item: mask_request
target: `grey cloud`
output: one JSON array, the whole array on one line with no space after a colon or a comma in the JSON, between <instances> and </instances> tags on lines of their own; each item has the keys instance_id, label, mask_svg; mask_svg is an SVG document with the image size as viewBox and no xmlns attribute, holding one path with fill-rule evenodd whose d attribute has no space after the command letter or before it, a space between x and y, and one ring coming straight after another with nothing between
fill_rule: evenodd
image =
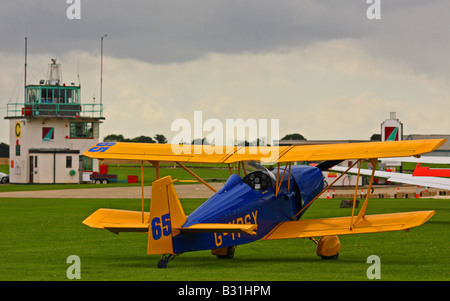
<instances>
[{"instance_id":1,"label":"grey cloud","mask_svg":"<svg viewBox=\"0 0 450 301\"><path fill-rule=\"evenodd\" d=\"M35 41L34 47L36 52L64 52L74 49L98 49L100 36L108 34L109 53L119 57L130 57L158 63L177 62L195 59L209 52L230 53L272 51L281 48L302 45L315 40L359 36L361 30L357 24L364 16L364 11L360 5L352 6L345 2L316 3L316 1L234 1L230 0L214 1L95 1L81 0L81 20L68 20L66 16L67 4L62 1L46 1L42 0L31 3L27 1L15 1L2 4L2 16L0 37L4 40L21 40L26 35ZM2 51L17 51L17 42L2 45ZM354 21L349 15L361 15Z\"/></svg>"},{"instance_id":2,"label":"grey cloud","mask_svg":"<svg viewBox=\"0 0 450 301\"><path fill-rule=\"evenodd\" d=\"M381 1L382 20L371 21L366 18L366 11L369 5L365 0L352 1L340 0L304 1L282 0L196 0L186 1L178 0L154 1L81 0L81 20L67 20L66 13L68 6L65 1L47 0L3 0L0 5L0 38L2 42L0 51L13 52L21 51L24 37L28 35L30 51L60 54L74 49L99 53L101 35L108 34L105 44L105 54L121 58L133 58L144 61L163 64L174 62L179 63L197 59L209 53L249 53L269 52L291 47L304 46L313 42L332 39L352 38L361 42L371 54L383 56L393 60L404 61L419 68L443 70L441 62L433 61L437 54L440 61L448 55L450 19L446 16L450 6L449 2L444 0L424 1L417 0ZM421 15L422 10L427 13Z\"/></svg>"}]
</instances>

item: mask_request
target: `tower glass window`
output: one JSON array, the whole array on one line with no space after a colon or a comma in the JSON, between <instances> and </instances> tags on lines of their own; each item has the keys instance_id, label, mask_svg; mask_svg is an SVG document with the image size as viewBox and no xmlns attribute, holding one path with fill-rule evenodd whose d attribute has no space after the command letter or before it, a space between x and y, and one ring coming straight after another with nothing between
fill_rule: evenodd
<instances>
[{"instance_id":1,"label":"tower glass window","mask_svg":"<svg viewBox=\"0 0 450 301\"><path fill-rule=\"evenodd\" d=\"M93 123L91 122L71 122L70 125L70 138L93 138Z\"/></svg>"}]
</instances>

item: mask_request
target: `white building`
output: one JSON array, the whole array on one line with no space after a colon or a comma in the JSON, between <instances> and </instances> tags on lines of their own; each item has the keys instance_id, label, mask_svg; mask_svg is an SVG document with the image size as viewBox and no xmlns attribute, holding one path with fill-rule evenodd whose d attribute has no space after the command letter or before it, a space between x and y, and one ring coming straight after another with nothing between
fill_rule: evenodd
<instances>
[{"instance_id":1,"label":"white building","mask_svg":"<svg viewBox=\"0 0 450 301\"><path fill-rule=\"evenodd\" d=\"M80 86L73 84L67 85L61 82L61 65L52 60L46 80L41 80L38 85L27 85L25 89L25 103L8 103L6 118L10 121L10 153L9 162L11 183L79 183L84 180L88 180L91 173L98 170L98 161L82 156L83 152L99 141L99 125L104 118L101 104L81 104Z\"/></svg>"}]
</instances>

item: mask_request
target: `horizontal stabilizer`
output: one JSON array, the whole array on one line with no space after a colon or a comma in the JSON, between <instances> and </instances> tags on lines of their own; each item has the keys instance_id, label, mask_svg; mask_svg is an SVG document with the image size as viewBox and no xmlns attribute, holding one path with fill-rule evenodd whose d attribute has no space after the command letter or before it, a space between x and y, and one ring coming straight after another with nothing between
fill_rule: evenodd
<instances>
[{"instance_id":1,"label":"horizontal stabilizer","mask_svg":"<svg viewBox=\"0 0 450 301\"><path fill-rule=\"evenodd\" d=\"M147 233L148 231L148 224L138 223L132 223L114 224L110 224L104 223L103 228L117 234L120 232L136 232Z\"/></svg>"},{"instance_id":2,"label":"horizontal stabilizer","mask_svg":"<svg viewBox=\"0 0 450 301\"><path fill-rule=\"evenodd\" d=\"M233 224L211 223L200 223L202 224L197 224L184 228L177 229L184 233L198 233L202 232L219 233L246 233L252 235L256 235L256 232L252 231L258 226L255 224Z\"/></svg>"},{"instance_id":3,"label":"horizontal stabilizer","mask_svg":"<svg viewBox=\"0 0 450 301\"><path fill-rule=\"evenodd\" d=\"M296 238L319 237L333 235L361 234L366 233L371 233L403 230L422 225L434 215L435 211L422 211L372 215L366 215L352 228L350 229L351 217L344 217L291 221L283 222L273 231L264 237L263 240ZM352 220L355 221L356 217Z\"/></svg>"},{"instance_id":4,"label":"horizontal stabilizer","mask_svg":"<svg viewBox=\"0 0 450 301\"><path fill-rule=\"evenodd\" d=\"M134 211L113 209L103 209L103 208L96 211L83 221L83 225L84 224L92 228L106 229L111 231L115 233L122 232L148 232L148 225L149 213L144 212L144 223L142 223L142 212L138 211Z\"/></svg>"}]
</instances>

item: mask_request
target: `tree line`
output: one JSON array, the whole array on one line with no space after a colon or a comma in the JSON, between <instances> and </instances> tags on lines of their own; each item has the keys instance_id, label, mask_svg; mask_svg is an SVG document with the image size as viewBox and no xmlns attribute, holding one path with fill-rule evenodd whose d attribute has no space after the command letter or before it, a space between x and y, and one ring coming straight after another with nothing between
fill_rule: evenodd
<instances>
[{"instance_id":1,"label":"tree line","mask_svg":"<svg viewBox=\"0 0 450 301\"><path fill-rule=\"evenodd\" d=\"M162 144L169 143L165 136L161 134L157 134L153 137L146 136L142 135L134 138L126 138L120 134L111 134L104 137L103 141L108 142L129 142L152 143L158 143ZM308 140L302 135L297 133L293 133L284 136L281 140ZM1 142L0 145L0 157L9 158L9 145L5 143ZM260 142L258 138L257 141L251 142L245 141L240 144L245 146L254 145L259 146ZM373 134L370 138L371 141L381 141L381 134ZM202 140L202 144L209 144L204 137ZM196 144L197 141L193 140L190 144Z\"/></svg>"},{"instance_id":2,"label":"tree line","mask_svg":"<svg viewBox=\"0 0 450 301\"><path fill-rule=\"evenodd\" d=\"M126 138L121 134L111 134L104 137L103 142L128 142L151 143L157 143L164 144L168 142L165 136L161 134L157 134L153 137L147 136L142 135L134 138ZM283 137L281 140L306 140L303 135L296 133L292 134L289 134ZM239 145L243 145L247 146L252 145L259 146L262 141L260 139L256 139L256 141L250 142L246 141L246 140L238 143ZM195 139L191 141L191 144L200 144L209 145L209 142L204 138L202 139Z\"/></svg>"},{"instance_id":3,"label":"tree line","mask_svg":"<svg viewBox=\"0 0 450 301\"><path fill-rule=\"evenodd\" d=\"M157 143L164 144L168 142L165 136L161 134L156 134L153 138L151 137L142 135L134 138L126 138L122 135L111 134L104 137L103 141L108 142L129 142L150 143Z\"/></svg>"}]
</instances>

